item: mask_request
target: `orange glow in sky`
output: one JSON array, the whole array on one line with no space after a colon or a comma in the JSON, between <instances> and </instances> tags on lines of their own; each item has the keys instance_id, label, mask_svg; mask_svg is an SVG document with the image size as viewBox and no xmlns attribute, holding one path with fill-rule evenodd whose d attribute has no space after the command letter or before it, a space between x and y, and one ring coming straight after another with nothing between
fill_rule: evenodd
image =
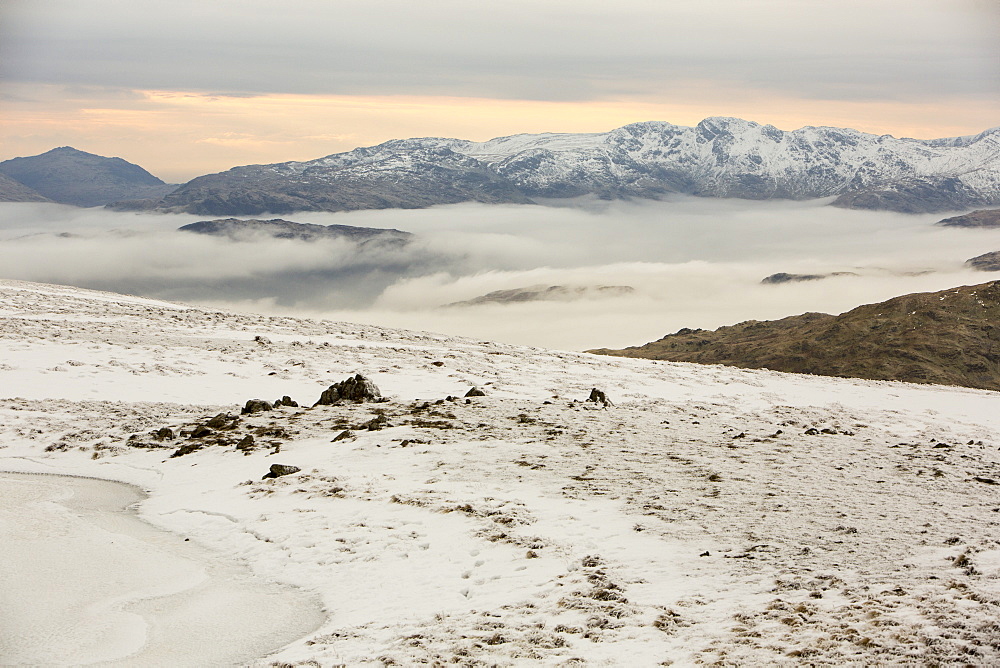
<instances>
[{"instance_id":1,"label":"orange glow in sky","mask_svg":"<svg viewBox=\"0 0 1000 668\"><path fill-rule=\"evenodd\" d=\"M694 125L707 116L734 116L791 130L810 124L849 127L878 134L930 138L977 133L995 123L995 109L985 103L982 109L965 108L959 117L943 104L780 99L744 91L739 96L704 89L696 99L689 90L675 100L627 99L569 102L430 96L347 96L272 94L248 97L172 91L138 91L114 96L85 90L68 95L62 87L34 86L28 102L6 105L0 124L1 158L32 155L63 145L106 156L119 156L143 166L168 182L183 182L201 174L221 171L237 165L311 159L396 138L440 136L477 140L518 133L559 132L603 132L636 121L661 120L680 125Z\"/></svg>"}]
</instances>

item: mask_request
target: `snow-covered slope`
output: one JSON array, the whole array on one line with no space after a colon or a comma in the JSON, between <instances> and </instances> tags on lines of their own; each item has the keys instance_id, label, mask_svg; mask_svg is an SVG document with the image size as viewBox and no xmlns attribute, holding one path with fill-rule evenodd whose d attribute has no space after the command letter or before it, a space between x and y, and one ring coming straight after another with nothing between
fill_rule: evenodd
<instances>
[{"instance_id":1,"label":"snow-covered slope","mask_svg":"<svg viewBox=\"0 0 1000 668\"><path fill-rule=\"evenodd\" d=\"M909 212L945 211L1000 204L1000 127L973 136L932 140L902 139L831 127L805 127L791 132L735 118L712 117L691 128L660 122L635 123L606 133L517 135L480 142L435 138L397 140L311 161L247 166L197 178L163 199L162 208L206 214L251 214L305 210L341 210L396 207L409 208L464 201L523 202L535 198L595 195L608 198L657 197L673 192L712 197L808 199L837 196L837 205Z\"/></svg>"},{"instance_id":2,"label":"snow-covered slope","mask_svg":"<svg viewBox=\"0 0 1000 668\"><path fill-rule=\"evenodd\" d=\"M993 392L601 357L348 324L233 314L71 288L0 281L0 469L78 474L131 482L150 490L141 512L149 521L246 561L258 574L320 595L329 614L322 628L259 663L522 665L659 665L663 662L753 665L997 662L1000 613L1000 454L1000 412ZM274 410L241 417L225 438L256 437L253 448L213 445L188 437L158 441L149 433L164 426L184 432L220 412L237 415L245 399L289 396L308 407L328 385L360 371L378 383L388 402ZM300 467L293 475L261 480L274 463ZM585 401L595 385L606 392L613 406ZM488 396L458 400L474 384ZM373 431L363 427L381 414L388 425Z\"/></svg>"}]
</instances>

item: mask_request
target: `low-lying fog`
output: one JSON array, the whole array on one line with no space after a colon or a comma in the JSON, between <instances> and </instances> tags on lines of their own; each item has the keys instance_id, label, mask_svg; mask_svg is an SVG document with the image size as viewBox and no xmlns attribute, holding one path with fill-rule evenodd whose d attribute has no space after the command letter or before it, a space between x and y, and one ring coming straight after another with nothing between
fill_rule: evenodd
<instances>
[{"instance_id":1,"label":"low-lying fog","mask_svg":"<svg viewBox=\"0 0 1000 668\"><path fill-rule=\"evenodd\" d=\"M749 319L773 319L809 311L836 313L901 294L984 282L1000 276L962 267L967 258L1000 249L1000 231L934 227L941 216L843 210L827 206L828 200L761 202L682 197L662 202L605 202L581 199L550 206L461 204L428 209L270 215L295 222L393 228L415 233L415 240L404 247L357 246L339 239L309 242L268 238L240 242L176 230L179 226L212 216L124 213L41 204L0 204L0 277L63 284L263 313L301 315L441 332L515 343L571 349L639 345L684 327L712 328ZM502 290L565 285L569 290L551 291L547 300L448 306ZM799 274L851 273L802 283L761 284L761 278L780 272ZM632 290L597 290L601 286L630 286Z\"/></svg>"}]
</instances>

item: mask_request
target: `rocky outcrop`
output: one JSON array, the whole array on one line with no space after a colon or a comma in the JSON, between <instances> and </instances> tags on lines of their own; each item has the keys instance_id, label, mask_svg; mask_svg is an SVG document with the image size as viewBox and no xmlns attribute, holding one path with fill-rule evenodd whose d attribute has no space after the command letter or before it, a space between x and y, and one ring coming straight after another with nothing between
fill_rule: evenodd
<instances>
[{"instance_id":1,"label":"rocky outcrop","mask_svg":"<svg viewBox=\"0 0 1000 668\"><path fill-rule=\"evenodd\" d=\"M358 374L339 383L335 383L322 393L319 399L314 405L333 405L345 401L359 402L370 401L377 401L381 399L381 393L379 389L372 381L361 374Z\"/></svg>"}]
</instances>

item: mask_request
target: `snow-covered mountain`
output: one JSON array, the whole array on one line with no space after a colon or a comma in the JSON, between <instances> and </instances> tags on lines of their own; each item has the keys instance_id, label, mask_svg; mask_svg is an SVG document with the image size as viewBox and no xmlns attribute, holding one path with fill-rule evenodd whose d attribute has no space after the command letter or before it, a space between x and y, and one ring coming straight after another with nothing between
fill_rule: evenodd
<instances>
[{"instance_id":1,"label":"snow-covered mountain","mask_svg":"<svg viewBox=\"0 0 1000 668\"><path fill-rule=\"evenodd\" d=\"M1000 127L972 136L932 140L902 139L831 127L805 127L791 132L735 118L713 117L687 128L664 122L635 123L606 133L517 135L480 142L439 138L396 140L310 161L246 166L197 178L165 197L159 208L202 214L241 215L309 210L333 211L392 207L413 208L457 202L522 203L539 199L594 195L604 198L654 198L673 193L752 199L836 197L836 206L918 212L958 210L1000 204Z\"/></svg>"},{"instance_id":2,"label":"snow-covered mountain","mask_svg":"<svg viewBox=\"0 0 1000 668\"><path fill-rule=\"evenodd\" d=\"M996 392L594 356L342 323L218 312L158 301L56 286L0 280L0 470L70 474L129 482L148 490L141 517L251 567L258 578L289 584L322 603L325 618L318 629L249 663L256 665L695 665L771 665L998 664L1000 553L997 531L1000 502L1000 418ZM80 605L70 633L29 628L0 644L13 663L55 665L54 656L94 656L135 665L186 665L211 648L215 665L233 664L217 651L221 637L238 646L239 626L221 636L216 623L258 614L224 598L192 610L175 599L206 581L165 567L155 580L101 592L102 599ZM361 372L381 388L383 402L313 406L323 389ZM111 521L96 523L87 541L124 546L136 542ZM4 562L3 581L21 586L41 553ZM94 648L111 615L133 633L116 646ZM285 396L301 403L240 416L245 400ZM88 565L90 576L130 572L129 562L108 561ZM3 548L24 519L0 517ZM45 570L35 610L59 573ZM262 479L275 463L296 468L287 475ZM44 526L31 537L60 545ZM587 400L596 385L613 403ZM54 509L57 499L35 499L36 509ZM487 395L459 399L474 385ZM153 537L158 555L169 548Z\"/></svg>"}]
</instances>

